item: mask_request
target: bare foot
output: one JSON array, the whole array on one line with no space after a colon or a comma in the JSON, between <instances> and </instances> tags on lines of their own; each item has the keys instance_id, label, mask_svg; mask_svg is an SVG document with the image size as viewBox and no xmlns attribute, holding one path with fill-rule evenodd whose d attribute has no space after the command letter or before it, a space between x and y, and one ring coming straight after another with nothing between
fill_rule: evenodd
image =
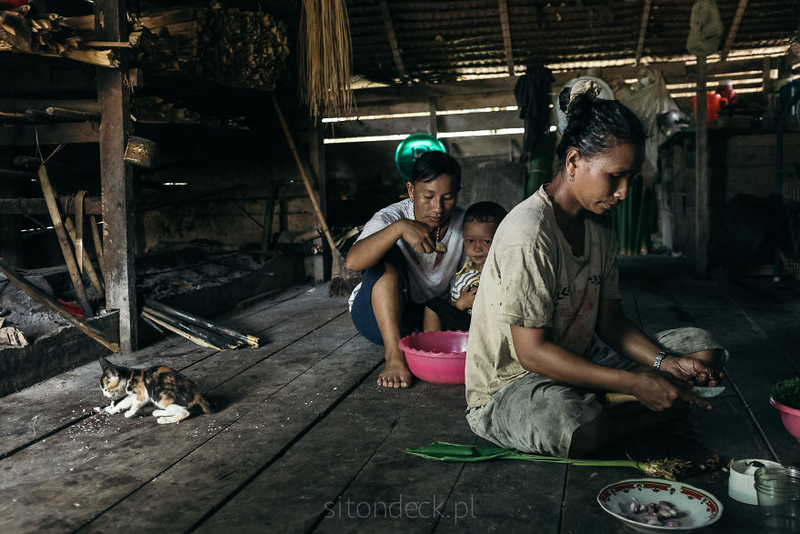
<instances>
[{"instance_id":1,"label":"bare foot","mask_svg":"<svg viewBox=\"0 0 800 534\"><path fill-rule=\"evenodd\" d=\"M379 386L397 388L401 387L406 388L410 386L411 382L411 373L404 361L393 361L387 363L385 368L376 381Z\"/></svg>"}]
</instances>

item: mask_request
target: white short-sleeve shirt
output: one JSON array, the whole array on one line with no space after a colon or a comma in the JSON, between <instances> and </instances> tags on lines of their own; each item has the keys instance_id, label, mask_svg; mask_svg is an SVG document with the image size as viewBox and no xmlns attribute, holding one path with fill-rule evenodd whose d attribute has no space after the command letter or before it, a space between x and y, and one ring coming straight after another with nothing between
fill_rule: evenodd
<instances>
[{"instance_id":1,"label":"white short-sleeve shirt","mask_svg":"<svg viewBox=\"0 0 800 534\"><path fill-rule=\"evenodd\" d=\"M447 253L419 253L410 245L400 238L396 243L406 260L409 280L409 294L412 301L421 303L435 297L447 294L451 278L462 262L463 250L463 223L464 209L456 206L452 212L448 228L444 235L439 237L439 242L445 245ZM414 219L414 205L412 199L405 199L379 210L366 224L357 242L382 230L400 219ZM361 287L360 283L353 291L349 300L350 307Z\"/></svg>"}]
</instances>

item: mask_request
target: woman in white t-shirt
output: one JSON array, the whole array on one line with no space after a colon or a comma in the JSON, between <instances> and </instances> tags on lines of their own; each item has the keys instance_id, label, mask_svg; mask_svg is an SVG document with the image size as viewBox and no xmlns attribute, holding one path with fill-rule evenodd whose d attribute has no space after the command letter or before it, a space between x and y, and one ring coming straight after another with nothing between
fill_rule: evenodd
<instances>
[{"instance_id":1,"label":"woman in white t-shirt","mask_svg":"<svg viewBox=\"0 0 800 534\"><path fill-rule=\"evenodd\" d=\"M462 229L464 210L455 206L461 178L459 164L445 152L428 151L416 159L411 180L407 184L408 198L383 209L374 215L348 253L346 263L348 269L364 272L362 283L355 288L350 298L350 310L355 326L363 336L374 343L384 345L386 367L377 380L378 385L389 387L409 387L411 376L398 340L421 327L422 302L447 293L450 280L462 262L463 250Z\"/></svg>"},{"instance_id":2,"label":"woman in white t-shirt","mask_svg":"<svg viewBox=\"0 0 800 534\"><path fill-rule=\"evenodd\" d=\"M626 198L628 185L641 171L646 134L639 118L617 101L597 100L598 88L590 82L576 84L563 100L568 122L556 152L560 166L553 182L542 186L537 192L514 208L498 227L481 276L481 285L473 307L465 374L468 422L475 433L501 446L556 456L583 456L617 440L665 423L691 404L711 405L692 391L690 386L715 385L720 376L715 369L724 353L707 332L692 328L660 333L654 342L623 315L618 285L617 242L606 214ZM622 392L633 396L639 401L623 408L610 408L603 392ZM596 351L595 334L615 352Z\"/></svg>"}]
</instances>

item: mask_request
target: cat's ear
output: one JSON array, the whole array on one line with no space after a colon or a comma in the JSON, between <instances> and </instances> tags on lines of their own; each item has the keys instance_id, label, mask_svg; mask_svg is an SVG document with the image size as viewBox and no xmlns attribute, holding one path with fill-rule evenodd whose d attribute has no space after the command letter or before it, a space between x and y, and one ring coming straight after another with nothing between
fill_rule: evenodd
<instances>
[{"instance_id":1,"label":"cat's ear","mask_svg":"<svg viewBox=\"0 0 800 534\"><path fill-rule=\"evenodd\" d=\"M100 358L99 362L104 372L110 375L119 375L117 368L110 362L104 358Z\"/></svg>"}]
</instances>

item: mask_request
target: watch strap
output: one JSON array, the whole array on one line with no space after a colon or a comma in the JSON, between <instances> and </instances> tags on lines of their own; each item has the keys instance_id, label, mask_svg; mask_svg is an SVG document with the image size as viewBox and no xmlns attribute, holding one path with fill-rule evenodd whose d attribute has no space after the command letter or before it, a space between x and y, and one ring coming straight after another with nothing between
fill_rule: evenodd
<instances>
[{"instance_id":1,"label":"watch strap","mask_svg":"<svg viewBox=\"0 0 800 534\"><path fill-rule=\"evenodd\" d=\"M661 364L664 359L665 358L669 355L666 351L660 350L662 351L659 351L655 359L653 364L653 368L656 370L660 370Z\"/></svg>"}]
</instances>

